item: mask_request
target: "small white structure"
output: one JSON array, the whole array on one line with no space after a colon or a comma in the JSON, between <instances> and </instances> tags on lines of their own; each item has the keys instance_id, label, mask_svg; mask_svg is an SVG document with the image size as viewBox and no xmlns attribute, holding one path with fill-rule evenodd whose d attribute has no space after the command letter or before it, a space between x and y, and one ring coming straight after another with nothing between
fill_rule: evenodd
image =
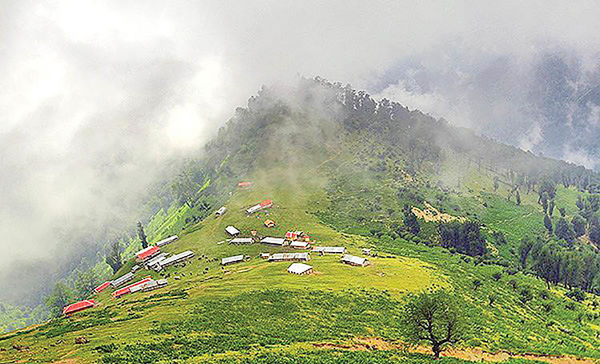
<instances>
[{"instance_id":1,"label":"small white structure","mask_svg":"<svg viewBox=\"0 0 600 364\"><path fill-rule=\"evenodd\" d=\"M134 274L130 272L110 282L113 287L117 287L122 285L130 281L134 278Z\"/></svg>"},{"instance_id":2,"label":"small white structure","mask_svg":"<svg viewBox=\"0 0 600 364\"><path fill-rule=\"evenodd\" d=\"M192 251L188 250L178 254L174 255L159 262L160 268L161 269L174 264L190 259L195 255Z\"/></svg>"},{"instance_id":3,"label":"small white structure","mask_svg":"<svg viewBox=\"0 0 600 364\"><path fill-rule=\"evenodd\" d=\"M235 238L230 241L230 244L251 244L255 241L251 238Z\"/></svg>"},{"instance_id":4,"label":"small white structure","mask_svg":"<svg viewBox=\"0 0 600 364\"><path fill-rule=\"evenodd\" d=\"M136 264L137 265L132 266L131 271L131 273L134 273L140 269L142 268L140 266Z\"/></svg>"},{"instance_id":5,"label":"small white structure","mask_svg":"<svg viewBox=\"0 0 600 364\"><path fill-rule=\"evenodd\" d=\"M180 238L176 235L173 235L156 243L155 245L160 247L166 245L167 245L179 239Z\"/></svg>"},{"instance_id":6,"label":"small white structure","mask_svg":"<svg viewBox=\"0 0 600 364\"><path fill-rule=\"evenodd\" d=\"M371 253L371 249L369 248L362 248L362 254L366 255L370 255Z\"/></svg>"},{"instance_id":7,"label":"small white structure","mask_svg":"<svg viewBox=\"0 0 600 364\"><path fill-rule=\"evenodd\" d=\"M284 238L266 237L261 240L261 243L278 246L282 246L285 244L285 240Z\"/></svg>"},{"instance_id":8,"label":"small white structure","mask_svg":"<svg viewBox=\"0 0 600 364\"><path fill-rule=\"evenodd\" d=\"M218 217L224 215L227 210L228 209L224 206L220 208L215 212L215 216Z\"/></svg>"},{"instance_id":9,"label":"small white structure","mask_svg":"<svg viewBox=\"0 0 600 364\"><path fill-rule=\"evenodd\" d=\"M270 253L261 253L260 257L263 259L269 259L270 255Z\"/></svg>"},{"instance_id":10,"label":"small white structure","mask_svg":"<svg viewBox=\"0 0 600 364\"><path fill-rule=\"evenodd\" d=\"M308 249L309 247L309 243L304 241L294 241L290 243L290 247L296 248L299 249Z\"/></svg>"},{"instance_id":11,"label":"small white structure","mask_svg":"<svg viewBox=\"0 0 600 364\"><path fill-rule=\"evenodd\" d=\"M369 259L356 256L354 256L349 254L345 254L341 259L343 263L355 266L365 266L370 264Z\"/></svg>"},{"instance_id":12,"label":"small white structure","mask_svg":"<svg viewBox=\"0 0 600 364\"><path fill-rule=\"evenodd\" d=\"M233 226L227 226L225 229L226 232L230 235L235 237L236 236L241 232L236 228Z\"/></svg>"},{"instance_id":13,"label":"small white structure","mask_svg":"<svg viewBox=\"0 0 600 364\"><path fill-rule=\"evenodd\" d=\"M227 265L242 262L244 259L244 255L235 255L237 256L225 257L227 258L222 258L221 265Z\"/></svg>"},{"instance_id":14,"label":"small white structure","mask_svg":"<svg viewBox=\"0 0 600 364\"><path fill-rule=\"evenodd\" d=\"M343 254L347 251L345 247L314 247L311 251L326 254Z\"/></svg>"},{"instance_id":15,"label":"small white structure","mask_svg":"<svg viewBox=\"0 0 600 364\"><path fill-rule=\"evenodd\" d=\"M295 260L302 261L306 261L310 260L310 256L308 252L303 252L305 253L276 253L271 255L268 259L270 261L290 261Z\"/></svg>"},{"instance_id":16,"label":"small white structure","mask_svg":"<svg viewBox=\"0 0 600 364\"><path fill-rule=\"evenodd\" d=\"M309 265L302 263L293 263L288 267L288 271L289 273L301 275L308 274L312 273L313 269L313 267Z\"/></svg>"}]
</instances>

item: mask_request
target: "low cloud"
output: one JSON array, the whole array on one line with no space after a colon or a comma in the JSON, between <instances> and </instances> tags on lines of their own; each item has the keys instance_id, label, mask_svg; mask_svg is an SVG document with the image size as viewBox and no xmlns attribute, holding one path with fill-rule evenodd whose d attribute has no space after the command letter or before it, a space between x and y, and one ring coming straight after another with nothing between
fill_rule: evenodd
<instances>
[{"instance_id":1,"label":"low cloud","mask_svg":"<svg viewBox=\"0 0 600 364\"><path fill-rule=\"evenodd\" d=\"M150 187L183 157L199 155L206 140L263 84L294 82L298 76L320 76L345 83L395 100L512 143L535 149L554 137L548 133L548 114L529 96L535 75L531 73L543 52L559 48L578 61L580 76L573 78L589 88L594 83L600 33L595 31L600 7L594 2L491 2L379 2L331 1L286 2L276 1L236 2L223 1L195 2L63 1L53 2L7 1L0 3L0 85L0 171L0 233L4 253L0 258L0 299L23 297L24 291L12 296L15 281L34 283L59 273L55 261L67 261L74 252L99 243L96 237L111 235L140 217L138 205ZM571 153L573 161L595 166L595 159L582 150L560 145L551 151ZM579 111L587 116L587 124L597 124L597 102L590 100L590 113L580 108L571 114L579 121ZM30 267L39 267L36 275ZM24 272L32 272L26 281Z\"/></svg>"}]
</instances>

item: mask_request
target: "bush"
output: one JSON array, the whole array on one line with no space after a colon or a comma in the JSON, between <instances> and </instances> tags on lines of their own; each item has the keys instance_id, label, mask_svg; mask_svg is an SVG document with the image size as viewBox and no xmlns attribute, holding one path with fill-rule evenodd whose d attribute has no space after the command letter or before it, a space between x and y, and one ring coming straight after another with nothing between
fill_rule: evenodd
<instances>
[{"instance_id":1,"label":"bush","mask_svg":"<svg viewBox=\"0 0 600 364\"><path fill-rule=\"evenodd\" d=\"M574 289L566 293L566 296L578 302L583 302L581 301L585 300L585 294L581 289L577 288Z\"/></svg>"}]
</instances>

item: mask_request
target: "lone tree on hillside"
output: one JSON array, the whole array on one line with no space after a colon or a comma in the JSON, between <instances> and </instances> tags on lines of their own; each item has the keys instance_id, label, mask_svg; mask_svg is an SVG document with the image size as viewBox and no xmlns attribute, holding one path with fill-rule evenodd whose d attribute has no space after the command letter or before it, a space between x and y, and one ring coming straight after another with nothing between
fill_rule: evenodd
<instances>
[{"instance_id":1,"label":"lone tree on hillside","mask_svg":"<svg viewBox=\"0 0 600 364\"><path fill-rule=\"evenodd\" d=\"M143 224L140 222L137 223L138 235L139 239L141 240L142 248L144 248L144 249L148 247L147 237L144 231Z\"/></svg>"},{"instance_id":2,"label":"lone tree on hillside","mask_svg":"<svg viewBox=\"0 0 600 364\"><path fill-rule=\"evenodd\" d=\"M121 249L120 245L118 241L114 241L110 246L109 250L105 258L106 263L112 268L114 274L121 268L122 264L121 253Z\"/></svg>"},{"instance_id":3,"label":"lone tree on hillside","mask_svg":"<svg viewBox=\"0 0 600 364\"><path fill-rule=\"evenodd\" d=\"M409 296L409 300L405 307L405 312L402 319L405 335L412 344L429 343L432 347L435 359L439 359L441 351L447 347L460 342L464 340L467 327L465 323L464 314L460 308L461 306L455 297L444 291L439 291L432 293L424 293Z\"/></svg>"},{"instance_id":4,"label":"lone tree on hillside","mask_svg":"<svg viewBox=\"0 0 600 364\"><path fill-rule=\"evenodd\" d=\"M51 317L59 317L62 313L63 308L73 300L74 294L72 290L67 286L63 283L59 282L54 287L49 295L45 299L45 305L49 310Z\"/></svg>"}]
</instances>

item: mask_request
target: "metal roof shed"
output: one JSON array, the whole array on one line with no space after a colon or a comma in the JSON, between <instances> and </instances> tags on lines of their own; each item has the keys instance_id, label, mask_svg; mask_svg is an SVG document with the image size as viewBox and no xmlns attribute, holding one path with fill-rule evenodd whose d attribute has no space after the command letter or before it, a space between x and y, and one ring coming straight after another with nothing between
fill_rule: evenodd
<instances>
[{"instance_id":1,"label":"metal roof shed","mask_svg":"<svg viewBox=\"0 0 600 364\"><path fill-rule=\"evenodd\" d=\"M63 314L68 315L86 309L93 307L97 304L94 300L84 300L69 305L63 308Z\"/></svg>"},{"instance_id":2,"label":"metal roof shed","mask_svg":"<svg viewBox=\"0 0 600 364\"><path fill-rule=\"evenodd\" d=\"M251 238L235 238L230 241L230 244L251 244L255 241Z\"/></svg>"},{"instance_id":3,"label":"metal roof shed","mask_svg":"<svg viewBox=\"0 0 600 364\"><path fill-rule=\"evenodd\" d=\"M235 256L227 257L222 259L221 264L222 265L226 265L240 262L244 260L244 255L237 255Z\"/></svg>"},{"instance_id":4,"label":"metal roof shed","mask_svg":"<svg viewBox=\"0 0 600 364\"><path fill-rule=\"evenodd\" d=\"M305 274L309 274L313 272L313 267L309 265L302 263L294 263L289 266L288 271L289 273L301 275Z\"/></svg>"},{"instance_id":5,"label":"metal roof shed","mask_svg":"<svg viewBox=\"0 0 600 364\"><path fill-rule=\"evenodd\" d=\"M280 261L293 260L306 261L310 260L310 257L308 252L304 252L306 253L277 253L273 254L269 257L269 261Z\"/></svg>"},{"instance_id":6,"label":"metal roof shed","mask_svg":"<svg viewBox=\"0 0 600 364\"><path fill-rule=\"evenodd\" d=\"M315 252L321 252L327 254L343 254L347 251L345 247L314 247L313 250Z\"/></svg>"},{"instance_id":7,"label":"metal roof shed","mask_svg":"<svg viewBox=\"0 0 600 364\"><path fill-rule=\"evenodd\" d=\"M136 255L138 261L144 261L160 253L160 247L158 246L151 246L143 250Z\"/></svg>"},{"instance_id":8,"label":"metal roof shed","mask_svg":"<svg viewBox=\"0 0 600 364\"><path fill-rule=\"evenodd\" d=\"M309 247L309 243L305 241L294 241L290 243L290 247L296 248L299 249L306 249Z\"/></svg>"},{"instance_id":9,"label":"metal roof shed","mask_svg":"<svg viewBox=\"0 0 600 364\"><path fill-rule=\"evenodd\" d=\"M128 272L122 276L110 282L113 287L117 287L133 279L134 278L134 274L130 272Z\"/></svg>"},{"instance_id":10,"label":"metal roof shed","mask_svg":"<svg viewBox=\"0 0 600 364\"><path fill-rule=\"evenodd\" d=\"M173 235L156 243L155 245L160 247L166 245L167 245L179 239L180 238L176 235Z\"/></svg>"},{"instance_id":11,"label":"metal roof shed","mask_svg":"<svg viewBox=\"0 0 600 364\"><path fill-rule=\"evenodd\" d=\"M108 281L107 281L95 288L94 290L96 293L100 293L101 292L110 286L110 282Z\"/></svg>"},{"instance_id":12,"label":"metal roof shed","mask_svg":"<svg viewBox=\"0 0 600 364\"><path fill-rule=\"evenodd\" d=\"M342 262L348 264L356 266L365 266L369 264L370 263L368 259L348 254L345 254L341 259Z\"/></svg>"},{"instance_id":13,"label":"metal roof shed","mask_svg":"<svg viewBox=\"0 0 600 364\"><path fill-rule=\"evenodd\" d=\"M227 226L225 229L225 230L229 235L234 236L238 235L241 232L238 229L233 226Z\"/></svg>"},{"instance_id":14,"label":"metal roof shed","mask_svg":"<svg viewBox=\"0 0 600 364\"><path fill-rule=\"evenodd\" d=\"M189 259L193 257L194 255L195 254L191 251L189 250L172 256L163 260L158 263L161 267L162 268L181 262Z\"/></svg>"},{"instance_id":15,"label":"metal roof shed","mask_svg":"<svg viewBox=\"0 0 600 364\"><path fill-rule=\"evenodd\" d=\"M284 238L266 237L261 240L261 243L272 245L281 246L283 246L285 242L285 240Z\"/></svg>"}]
</instances>

